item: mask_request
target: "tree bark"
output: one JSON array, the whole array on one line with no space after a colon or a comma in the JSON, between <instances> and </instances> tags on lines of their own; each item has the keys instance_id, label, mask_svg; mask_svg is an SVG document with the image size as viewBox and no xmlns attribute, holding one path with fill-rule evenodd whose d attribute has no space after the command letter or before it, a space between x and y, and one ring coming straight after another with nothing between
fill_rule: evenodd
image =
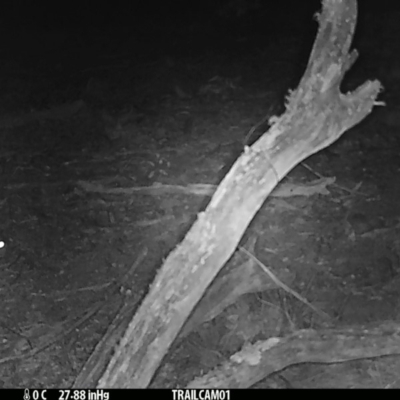
<instances>
[{"instance_id":1,"label":"tree bark","mask_svg":"<svg viewBox=\"0 0 400 400\"><path fill-rule=\"evenodd\" d=\"M340 92L339 87L345 73L357 59L357 53L349 51L356 23L357 11L357 0L323 0L323 11L318 15L319 29L306 70L297 89L291 92L286 99L286 113L272 121L274 125L251 148L247 147L220 184L205 211L199 214L198 218L183 240L169 255L160 269L147 295L125 332L98 384L98 388L131 388L148 386L157 368L191 312L207 288L235 250L245 230L269 194L281 179L301 161L333 143L348 129L362 120L372 109L380 88L379 81L367 82L351 93L345 95Z\"/></svg>"},{"instance_id":2,"label":"tree bark","mask_svg":"<svg viewBox=\"0 0 400 400\"><path fill-rule=\"evenodd\" d=\"M220 367L189 383L187 388L248 388L272 373L279 371L291 365L302 363L323 363L327 364L392 355L400 353L400 325L387 323L378 326L324 330L316 331L311 329L298 331L287 337L281 338L271 338L265 341L260 341L246 347L234 355Z\"/></svg>"}]
</instances>

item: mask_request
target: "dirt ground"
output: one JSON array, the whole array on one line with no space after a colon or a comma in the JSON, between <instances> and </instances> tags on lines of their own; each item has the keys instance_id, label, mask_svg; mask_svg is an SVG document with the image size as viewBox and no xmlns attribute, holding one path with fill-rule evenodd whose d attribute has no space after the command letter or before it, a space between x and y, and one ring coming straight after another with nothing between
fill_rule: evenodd
<instances>
[{"instance_id":1,"label":"dirt ground","mask_svg":"<svg viewBox=\"0 0 400 400\"><path fill-rule=\"evenodd\" d=\"M0 387L70 387L127 296L133 310L138 306L167 254L178 244L211 196L183 191L140 191L144 187L159 184L185 187L195 184L218 184L247 143L254 142L269 126L261 122L249 138L249 130L267 117L283 113L285 93L296 86L305 67L317 24L306 30L300 25L266 35L233 35L217 41L218 31L202 35L194 29L164 44L148 35L138 40L134 35L121 38L118 47L97 31L84 45L74 36L51 38L25 33L37 45L31 52L14 45L2 55L0 105L0 239L6 243L0 254ZM337 327L400 320L400 176L400 67L396 49L400 32L396 15L379 22L363 24L355 40L361 56L343 84L343 91L353 89L367 79L380 79L386 89L379 98L386 102L329 148L309 158L290 173L282 183L304 184L323 178L336 178L323 194L269 198L246 231L242 245L253 239L255 255L273 271L287 270L287 285L333 319ZM323 327L320 316L283 289L245 295L212 321L175 343L154 379L152 387L182 387L193 378L212 369L247 343L258 339L284 335L298 329ZM330 388L335 387L361 387L400 388L400 356L328 365L308 364L293 366L258 383L256 387Z\"/></svg>"}]
</instances>

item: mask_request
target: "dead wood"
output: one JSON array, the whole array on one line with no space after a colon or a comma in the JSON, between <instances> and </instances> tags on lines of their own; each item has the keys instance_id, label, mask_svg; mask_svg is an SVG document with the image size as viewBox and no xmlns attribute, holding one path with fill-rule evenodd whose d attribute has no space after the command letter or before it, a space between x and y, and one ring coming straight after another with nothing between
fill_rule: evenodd
<instances>
[{"instance_id":1,"label":"dead wood","mask_svg":"<svg viewBox=\"0 0 400 400\"><path fill-rule=\"evenodd\" d=\"M205 293L179 334L179 338L185 337L203 323L212 320L230 305L235 303L239 297L247 293L260 292L277 288L277 286L260 268L252 259L244 260L242 253L236 252L232 259ZM94 386L104 371L105 365L118 341L127 328L137 306L138 294L133 298L128 298L114 318L103 337L99 342L75 381L74 386L79 387ZM279 279L289 284L293 277L290 271L285 269L278 271ZM246 245L249 251L254 251L255 238L251 237ZM142 262L144 257L142 253L134 264Z\"/></svg>"},{"instance_id":2,"label":"dead wood","mask_svg":"<svg viewBox=\"0 0 400 400\"><path fill-rule=\"evenodd\" d=\"M271 338L265 341L259 341L252 345L245 346L241 351L235 354L219 368L215 369L204 376L196 379L188 384L188 388L248 388L272 373L279 371L291 365L302 363L338 363L353 360L400 354L400 325L388 323L373 327L364 327L315 331L316 330L300 330L287 337L281 338Z\"/></svg>"},{"instance_id":3,"label":"dead wood","mask_svg":"<svg viewBox=\"0 0 400 400\"><path fill-rule=\"evenodd\" d=\"M356 23L357 9L356 0L324 0L322 13L318 15L319 29L307 68L297 89L291 92L287 98L285 113L272 121L274 125L252 147L245 150L222 181L205 211L199 214L198 218L184 239L169 255L160 269L147 295L125 332L97 386L101 388L109 387L130 388L147 386L166 353L193 309L217 274L234 252L245 230L269 194L281 179L301 161L333 143L348 129L359 122L370 113L380 89L379 81L367 82L351 93L345 95L340 92L339 87L345 73L356 60L357 54L349 51Z\"/></svg>"},{"instance_id":4,"label":"dead wood","mask_svg":"<svg viewBox=\"0 0 400 400\"><path fill-rule=\"evenodd\" d=\"M244 262L242 253L236 252L233 258L221 272L207 290L203 298L201 299L179 334L179 338L186 336L200 325L215 318L226 308L237 301L239 297L247 293L252 293L275 289L278 287L262 270L250 257ZM289 284L293 280L293 276L288 269L278 271L279 279ZM253 251L255 242L252 237L249 241L248 247L250 251Z\"/></svg>"},{"instance_id":5,"label":"dead wood","mask_svg":"<svg viewBox=\"0 0 400 400\"><path fill-rule=\"evenodd\" d=\"M190 184L185 186L156 183L150 186L130 187L106 187L101 183L94 182L78 181L77 185L88 192L115 195L127 195L138 194L159 196L165 194L181 194L207 196L212 196L218 187L212 184ZM327 186L334 185L335 178L328 178L322 177L319 179L306 184L298 183L285 183L274 189L270 196L273 197L280 197L285 198L295 196L310 196L314 194L329 194ZM106 181L109 186L112 182Z\"/></svg>"},{"instance_id":6,"label":"dead wood","mask_svg":"<svg viewBox=\"0 0 400 400\"><path fill-rule=\"evenodd\" d=\"M74 387L93 387L103 372L108 360L111 356L114 348L125 331L142 296L141 292L135 292L134 295L124 296L118 311L109 325L106 332L96 346L93 352L80 372L74 383ZM144 260L149 249L144 248L129 270L124 276L121 282L115 282L119 293L123 287L126 294L132 292L131 288L125 286L127 282L130 282L134 272ZM109 298L111 298L112 293L110 293Z\"/></svg>"}]
</instances>

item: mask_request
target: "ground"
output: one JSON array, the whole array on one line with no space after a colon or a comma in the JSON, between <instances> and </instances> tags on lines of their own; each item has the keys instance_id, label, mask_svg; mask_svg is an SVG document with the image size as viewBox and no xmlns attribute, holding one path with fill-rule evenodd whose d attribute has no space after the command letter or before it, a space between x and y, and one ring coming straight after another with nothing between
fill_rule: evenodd
<instances>
[{"instance_id":1,"label":"ground","mask_svg":"<svg viewBox=\"0 0 400 400\"><path fill-rule=\"evenodd\" d=\"M248 134L259 122L283 112L285 93L295 87L305 67L313 38L299 28L277 36L233 36L209 43L205 37L181 37L168 46L144 38L124 37L118 48L107 44L99 34L90 38L90 51L71 38L61 37L47 49L45 38L36 37L37 52L17 56L17 48L4 59L1 67L0 122L0 185L1 237L6 246L1 250L0 387L70 387L123 303L128 301L135 310L165 257L176 246L209 200L209 195L172 191L134 192L129 189L159 184L177 185L218 184L248 142L254 142L268 127L266 121ZM282 183L303 184L322 178L336 178L326 193L286 197L269 197L247 230L242 245L253 239L255 255L273 271L288 270L286 284L335 321L336 326L355 326L372 322L399 321L400 243L400 157L400 69L394 48L399 34L396 16L383 25L378 40L373 27L360 33L356 43L361 56L343 85L343 90L352 90L366 79L380 79L386 89L380 97L388 106L375 108L371 114L336 143L297 166ZM249 341L287 334L298 329L324 327L324 322L313 310L282 289L245 295L216 318L175 343L151 385L177 387L218 365ZM399 387L400 358L392 357L330 365L305 364L291 367L258 383L256 387ZM126 188L119 195L109 189Z\"/></svg>"}]
</instances>

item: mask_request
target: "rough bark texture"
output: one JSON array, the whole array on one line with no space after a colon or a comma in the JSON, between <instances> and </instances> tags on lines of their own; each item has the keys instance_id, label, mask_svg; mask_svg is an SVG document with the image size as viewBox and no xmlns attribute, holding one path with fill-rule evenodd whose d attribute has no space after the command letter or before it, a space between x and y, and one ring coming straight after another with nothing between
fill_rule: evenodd
<instances>
[{"instance_id":1,"label":"rough bark texture","mask_svg":"<svg viewBox=\"0 0 400 400\"><path fill-rule=\"evenodd\" d=\"M360 327L356 329L337 329L317 331L313 330L301 330L286 338L272 338L265 341L260 341L247 347L235 354L221 367L210 372L206 375L189 383L188 388L248 388L272 373L279 371L291 365L302 363L336 363L358 359L400 354L400 326L396 324L383 324L375 327Z\"/></svg>"},{"instance_id":2,"label":"rough bark texture","mask_svg":"<svg viewBox=\"0 0 400 400\"><path fill-rule=\"evenodd\" d=\"M237 260L231 260L227 266L221 272L207 290L203 298L201 299L179 334L179 338L186 336L204 322L212 320L230 305L235 303L239 297L247 293L261 292L272 289L276 289L277 285L270 279L251 258L244 263L240 253L236 253L234 257ZM287 269L283 269L277 272L277 278L287 284L293 281L294 275Z\"/></svg>"},{"instance_id":3,"label":"rough bark texture","mask_svg":"<svg viewBox=\"0 0 400 400\"><path fill-rule=\"evenodd\" d=\"M180 332L179 338L185 337L203 323L211 320L221 313L225 308L234 303L242 294L264 291L277 288L276 284L267 276L253 260L248 258L245 262L242 252L237 252L234 256L209 287ZM98 343L73 384L75 388L88 387L94 387L103 373L114 348L125 331L133 316L139 300L140 293L133 297L129 297L119 311L109 326L106 333ZM281 269L276 274L279 279L288 285L293 279L293 274L287 269ZM250 238L245 247L250 251L254 251L255 238ZM142 262L143 254L138 257L137 262Z\"/></svg>"},{"instance_id":4,"label":"rough bark texture","mask_svg":"<svg viewBox=\"0 0 400 400\"><path fill-rule=\"evenodd\" d=\"M355 52L349 53L357 16L356 0L324 0L322 13L318 16L319 30L307 68L298 88L288 95L285 113L274 121L271 129L241 155L219 186L205 211L199 214L198 218L184 239L170 254L165 261L147 295L125 332L98 384L99 388L123 388L146 387L191 312L207 288L235 250L246 228L271 191L284 176L301 161L333 143L348 129L358 123L371 111L380 88L379 82L367 82L353 92L345 95L340 93L339 86L344 75L354 62L357 56Z\"/></svg>"}]
</instances>

